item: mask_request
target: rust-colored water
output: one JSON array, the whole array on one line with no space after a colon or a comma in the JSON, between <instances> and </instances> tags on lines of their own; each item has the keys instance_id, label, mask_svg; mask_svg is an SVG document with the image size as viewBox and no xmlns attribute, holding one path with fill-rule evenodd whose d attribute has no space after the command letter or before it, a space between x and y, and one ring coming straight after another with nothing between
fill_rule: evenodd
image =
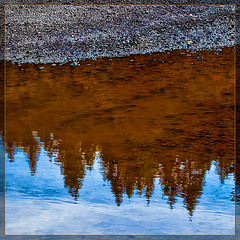
<instances>
[{"instance_id":1,"label":"rust-colored water","mask_svg":"<svg viewBox=\"0 0 240 240\"><path fill-rule=\"evenodd\" d=\"M81 61L79 66L72 66L68 64L53 66L49 64L37 65L33 64L13 65L7 62L6 89L6 148L10 161L14 162L16 147L22 147L29 159L30 172L33 176L38 170L38 160L39 142L43 143L48 155L59 154L55 160L60 165L61 173L64 177L64 185L76 200L81 198L81 190L87 170L91 170L94 165L96 152L99 152L101 160L101 174L109 183L117 205L121 205L125 194L130 198L137 192L149 201L155 189L154 178L159 178L163 188L163 194L168 197L168 203L173 206L178 195L182 198L187 209L191 215L201 195L206 171L210 169L212 161L216 162L216 169L223 184L227 175L234 172L234 52L229 47L219 51L207 51L194 53L188 56L189 52L175 51L169 53L155 53L151 55L137 55L121 58L90 60Z\"/></svg>"}]
</instances>

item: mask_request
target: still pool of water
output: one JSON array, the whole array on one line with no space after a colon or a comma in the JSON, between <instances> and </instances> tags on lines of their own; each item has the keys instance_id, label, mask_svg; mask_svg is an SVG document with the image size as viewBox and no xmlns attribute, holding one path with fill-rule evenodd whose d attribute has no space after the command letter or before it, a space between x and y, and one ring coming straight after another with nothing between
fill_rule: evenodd
<instances>
[{"instance_id":1,"label":"still pool of water","mask_svg":"<svg viewBox=\"0 0 240 240\"><path fill-rule=\"evenodd\" d=\"M132 56L121 58L90 60L81 61L79 66L65 64L61 66L27 64L19 66L6 62L6 103L5 168L5 211L6 234L16 234L112 235L210 235L230 235L235 233L234 167L234 53L231 48L225 48L221 51L208 51L193 53L178 51Z\"/></svg>"}]
</instances>

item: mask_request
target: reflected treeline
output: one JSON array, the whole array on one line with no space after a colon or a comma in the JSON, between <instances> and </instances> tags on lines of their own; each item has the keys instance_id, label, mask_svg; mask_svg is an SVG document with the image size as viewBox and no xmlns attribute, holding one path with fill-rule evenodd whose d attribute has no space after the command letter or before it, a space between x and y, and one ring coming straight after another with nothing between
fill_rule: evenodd
<instances>
[{"instance_id":1,"label":"reflected treeline","mask_svg":"<svg viewBox=\"0 0 240 240\"><path fill-rule=\"evenodd\" d=\"M191 216L202 193L206 171L210 169L212 161L216 161L219 178L222 183L228 174L234 172L234 66L232 49L226 48L219 52L209 51L201 52L201 59L198 53L192 53L190 58L178 51L171 52L171 54L157 53L150 55L139 55L121 58L82 61L79 67L68 65L58 66L44 65L44 70L39 70L39 65L29 64L18 66L7 63L6 140L5 138L6 150L11 161L14 161L16 147L21 147L28 157L30 170L33 175L36 171L39 152L42 145L51 160L59 164L64 178L64 183L73 197L78 199L87 169L91 171L98 155L101 162L101 172L104 180L108 181L115 196L117 205L121 205L125 193L129 198L135 194L144 195L149 204L156 187L158 178L171 209L179 196L183 201Z\"/></svg>"}]
</instances>

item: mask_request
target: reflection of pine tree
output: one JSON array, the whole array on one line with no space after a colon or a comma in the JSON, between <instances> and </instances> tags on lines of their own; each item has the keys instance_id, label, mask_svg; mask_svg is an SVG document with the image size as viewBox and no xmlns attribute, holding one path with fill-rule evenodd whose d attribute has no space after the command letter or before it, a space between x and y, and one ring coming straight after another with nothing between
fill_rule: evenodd
<instances>
[{"instance_id":1,"label":"reflection of pine tree","mask_svg":"<svg viewBox=\"0 0 240 240\"><path fill-rule=\"evenodd\" d=\"M82 187L85 174L85 168L89 169L87 170L92 170L92 167L94 163L96 149L97 148L92 145L81 145L81 143L73 143L73 147L69 147L68 145L64 145L64 142L59 145L59 152L57 162L61 163L61 173L63 174L65 187L69 188L69 193L73 196L75 200L77 200L79 196L79 189Z\"/></svg>"},{"instance_id":2,"label":"reflection of pine tree","mask_svg":"<svg viewBox=\"0 0 240 240\"><path fill-rule=\"evenodd\" d=\"M128 152L127 156L123 159L113 160L111 159L116 159L116 155L111 157L108 152L105 152L103 147L103 160L102 165L104 178L106 178L111 184L113 193L115 194L117 204L120 205L122 201L122 196L125 192L129 198L134 194L134 190L137 190L139 195L145 192L145 197L149 200L153 194L154 186L154 177L158 169L154 167L158 165L151 154L142 153L137 147Z\"/></svg>"},{"instance_id":3,"label":"reflection of pine tree","mask_svg":"<svg viewBox=\"0 0 240 240\"><path fill-rule=\"evenodd\" d=\"M216 164L217 164L216 167L221 183L224 184L224 182L225 178L229 175L227 174L234 172L234 164L235 160L233 159L229 159L229 161L225 161L227 160L220 158L222 157L219 157Z\"/></svg>"},{"instance_id":4,"label":"reflection of pine tree","mask_svg":"<svg viewBox=\"0 0 240 240\"><path fill-rule=\"evenodd\" d=\"M111 185L112 192L114 193L117 205L118 205L119 207L122 202L122 196L124 192L124 186L123 182L121 178L121 173L120 169L115 162L116 161L110 161L105 164L105 173L107 173L105 177L110 181ZM107 165L107 169L106 167Z\"/></svg>"},{"instance_id":5,"label":"reflection of pine tree","mask_svg":"<svg viewBox=\"0 0 240 240\"><path fill-rule=\"evenodd\" d=\"M181 183L181 182L178 169L176 166L178 164L172 161L168 161L167 163L161 164L161 172L160 170L161 183L163 187L163 189L164 195L168 196L168 202L170 206L170 208L173 208L173 206L176 200L175 198L177 195L179 191L179 186Z\"/></svg>"},{"instance_id":6,"label":"reflection of pine tree","mask_svg":"<svg viewBox=\"0 0 240 240\"><path fill-rule=\"evenodd\" d=\"M69 188L69 193L73 196L76 201L79 196L79 190L82 186L82 182L85 174L85 168L84 164L79 156L74 155L65 152L63 156L61 150L59 156L59 160L61 163L61 172L64 176L64 179L65 187Z\"/></svg>"},{"instance_id":7,"label":"reflection of pine tree","mask_svg":"<svg viewBox=\"0 0 240 240\"><path fill-rule=\"evenodd\" d=\"M83 148L84 156L85 163L87 170L91 171L93 168L95 157L96 147L92 144L84 144Z\"/></svg>"},{"instance_id":8,"label":"reflection of pine tree","mask_svg":"<svg viewBox=\"0 0 240 240\"><path fill-rule=\"evenodd\" d=\"M34 174L36 173L36 169L38 158L39 146L36 144L32 145L30 145L27 149L29 161L30 171L31 169L31 174L35 175Z\"/></svg>"},{"instance_id":9,"label":"reflection of pine tree","mask_svg":"<svg viewBox=\"0 0 240 240\"><path fill-rule=\"evenodd\" d=\"M39 141L31 134L26 135L28 136L23 136L23 138L16 141L10 140L6 145L5 151L7 152L11 162L15 161L14 160L14 157L16 153L16 148L19 147L24 149L22 150L26 153L27 153L30 170L30 172L33 176L36 172L37 163L38 159L38 155L40 150Z\"/></svg>"},{"instance_id":10,"label":"reflection of pine tree","mask_svg":"<svg viewBox=\"0 0 240 240\"><path fill-rule=\"evenodd\" d=\"M14 162L15 148L16 146L14 142L8 142L7 146L5 148L6 153L8 153L8 156L10 160L10 162Z\"/></svg>"},{"instance_id":11,"label":"reflection of pine tree","mask_svg":"<svg viewBox=\"0 0 240 240\"><path fill-rule=\"evenodd\" d=\"M69 192L75 199L76 201L79 196L79 190L82 186L82 182L85 174L85 167L83 157L81 153L75 149L63 148L65 147L61 145L59 149L59 153L57 161L61 163L61 173L63 174L65 187L69 187Z\"/></svg>"}]
</instances>

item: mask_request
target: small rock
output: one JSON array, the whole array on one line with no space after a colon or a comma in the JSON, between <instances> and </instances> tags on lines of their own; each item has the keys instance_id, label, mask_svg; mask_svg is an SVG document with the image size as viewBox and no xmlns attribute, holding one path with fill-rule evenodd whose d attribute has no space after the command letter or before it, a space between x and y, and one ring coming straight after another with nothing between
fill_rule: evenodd
<instances>
[{"instance_id":1,"label":"small rock","mask_svg":"<svg viewBox=\"0 0 240 240\"><path fill-rule=\"evenodd\" d=\"M52 64L52 66L56 66L56 64Z\"/></svg>"},{"instance_id":2,"label":"small rock","mask_svg":"<svg viewBox=\"0 0 240 240\"><path fill-rule=\"evenodd\" d=\"M40 70L44 69L44 67L39 67Z\"/></svg>"}]
</instances>

